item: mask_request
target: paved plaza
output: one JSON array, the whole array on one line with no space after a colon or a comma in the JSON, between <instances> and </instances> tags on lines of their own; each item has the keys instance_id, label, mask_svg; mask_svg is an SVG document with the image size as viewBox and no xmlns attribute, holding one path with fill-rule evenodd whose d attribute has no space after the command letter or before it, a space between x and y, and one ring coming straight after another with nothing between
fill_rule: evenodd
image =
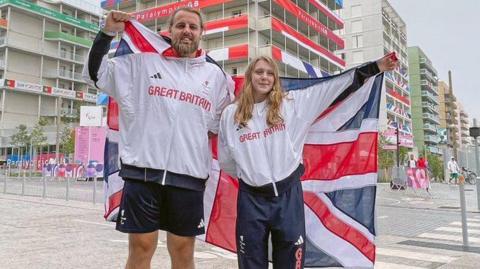
<instances>
[{"instance_id":1,"label":"paved plaza","mask_svg":"<svg viewBox=\"0 0 480 269\"><path fill-rule=\"evenodd\" d=\"M52 184L48 191L59 194L52 198L43 198L39 195L21 195L12 189L5 194L0 192L0 268L123 268L127 255L127 236L114 230L114 224L103 221L103 208L100 195L95 206L92 201L92 181L71 186L71 193L75 199L66 200L62 196L64 183L59 183L56 190ZM377 195L377 257L376 268L405 269L440 268L477 268L480 261L480 214L477 208L475 187L466 185L470 247L466 250L462 245L458 185L433 184L431 196L423 191L391 191L386 184L379 184ZM196 264L199 269L237 268L235 255L197 240ZM170 264L165 242L165 234L163 232L151 268L169 268ZM39 188L39 185L29 184L26 189ZM97 183L99 189L101 193L101 183ZM77 197L74 193L84 193Z\"/></svg>"}]
</instances>

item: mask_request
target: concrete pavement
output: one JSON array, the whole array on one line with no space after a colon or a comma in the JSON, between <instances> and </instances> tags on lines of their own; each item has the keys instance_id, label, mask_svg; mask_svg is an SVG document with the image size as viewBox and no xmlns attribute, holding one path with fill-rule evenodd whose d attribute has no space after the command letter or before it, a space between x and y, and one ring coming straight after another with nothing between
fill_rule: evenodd
<instances>
[{"instance_id":1,"label":"concrete pavement","mask_svg":"<svg viewBox=\"0 0 480 269\"><path fill-rule=\"evenodd\" d=\"M123 268L127 255L127 236L115 231L113 223L107 223L102 219L103 209L101 202L93 205L89 194L84 201L58 199L0 193L0 268ZM466 186L470 238L471 244L468 250L462 249L458 187L453 185L433 184L431 196L424 192L402 191L391 191L386 184L379 184L377 195L377 254L376 269L469 268L477 268L480 263L480 215L476 207L476 192L473 186ZM199 269L237 268L235 255L197 240L196 263ZM171 268L165 244L165 234L161 233L159 245L153 261L152 268ZM87 183L83 187L87 190L91 189Z\"/></svg>"}]
</instances>

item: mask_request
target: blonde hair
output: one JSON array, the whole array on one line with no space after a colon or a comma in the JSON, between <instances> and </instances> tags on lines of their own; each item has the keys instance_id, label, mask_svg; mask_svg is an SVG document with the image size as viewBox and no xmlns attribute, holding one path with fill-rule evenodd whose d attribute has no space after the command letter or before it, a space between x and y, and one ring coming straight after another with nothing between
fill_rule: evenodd
<instances>
[{"instance_id":1,"label":"blonde hair","mask_svg":"<svg viewBox=\"0 0 480 269\"><path fill-rule=\"evenodd\" d=\"M261 56L254 59L249 65L246 71L241 93L237 99L238 105L235 114L235 123L243 127L247 126L247 122L252 118L252 113L254 105L254 91L252 83L252 77L255 66L259 61L264 61L270 65L273 69L274 81L273 86L266 99L267 101L268 110L266 122L269 127L278 124L283 123L283 119L280 112L282 102L285 94L280 84L279 73L278 68L272 58L265 56Z\"/></svg>"}]
</instances>

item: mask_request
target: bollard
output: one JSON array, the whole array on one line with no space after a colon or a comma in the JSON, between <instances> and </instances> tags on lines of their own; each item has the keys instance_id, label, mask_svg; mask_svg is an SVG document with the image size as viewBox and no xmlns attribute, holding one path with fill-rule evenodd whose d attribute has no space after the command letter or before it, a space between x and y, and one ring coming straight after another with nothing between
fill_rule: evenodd
<instances>
[{"instance_id":1,"label":"bollard","mask_svg":"<svg viewBox=\"0 0 480 269\"><path fill-rule=\"evenodd\" d=\"M459 183L460 199L461 211L462 227L462 231L463 243L464 249L468 249L469 245L468 240L468 234L467 221L466 206L465 193L464 184L465 180L460 180Z\"/></svg>"},{"instance_id":2,"label":"bollard","mask_svg":"<svg viewBox=\"0 0 480 269\"><path fill-rule=\"evenodd\" d=\"M24 171L22 181L22 196L26 195L25 194L25 189L26 177L26 173L24 169Z\"/></svg>"},{"instance_id":3,"label":"bollard","mask_svg":"<svg viewBox=\"0 0 480 269\"><path fill-rule=\"evenodd\" d=\"M46 176L44 175L42 175L43 187L42 194L42 198L46 198L46 186L47 188L46 180Z\"/></svg>"},{"instance_id":4,"label":"bollard","mask_svg":"<svg viewBox=\"0 0 480 269\"><path fill-rule=\"evenodd\" d=\"M70 187L69 184L70 186L69 181L69 177L66 177L66 201L69 201L69 191Z\"/></svg>"},{"instance_id":5,"label":"bollard","mask_svg":"<svg viewBox=\"0 0 480 269\"><path fill-rule=\"evenodd\" d=\"M94 179L93 194L93 203L95 206L96 202L96 191L97 177L98 176L94 175Z\"/></svg>"},{"instance_id":6,"label":"bollard","mask_svg":"<svg viewBox=\"0 0 480 269\"><path fill-rule=\"evenodd\" d=\"M5 195L7 188L7 180L8 176L7 169L5 171L4 185L3 188L3 192Z\"/></svg>"}]
</instances>

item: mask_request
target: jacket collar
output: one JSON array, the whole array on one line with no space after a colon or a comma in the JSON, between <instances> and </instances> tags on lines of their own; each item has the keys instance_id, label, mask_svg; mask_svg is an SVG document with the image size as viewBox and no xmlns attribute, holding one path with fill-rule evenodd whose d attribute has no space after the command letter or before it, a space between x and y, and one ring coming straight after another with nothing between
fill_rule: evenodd
<instances>
[{"instance_id":1,"label":"jacket collar","mask_svg":"<svg viewBox=\"0 0 480 269\"><path fill-rule=\"evenodd\" d=\"M189 61L193 63L205 62L206 60L206 53L204 50L200 49L199 48L196 52L195 58L180 57L176 51L170 46L161 52L162 55L167 58L175 60L176 59L181 59Z\"/></svg>"}]
</instances>

